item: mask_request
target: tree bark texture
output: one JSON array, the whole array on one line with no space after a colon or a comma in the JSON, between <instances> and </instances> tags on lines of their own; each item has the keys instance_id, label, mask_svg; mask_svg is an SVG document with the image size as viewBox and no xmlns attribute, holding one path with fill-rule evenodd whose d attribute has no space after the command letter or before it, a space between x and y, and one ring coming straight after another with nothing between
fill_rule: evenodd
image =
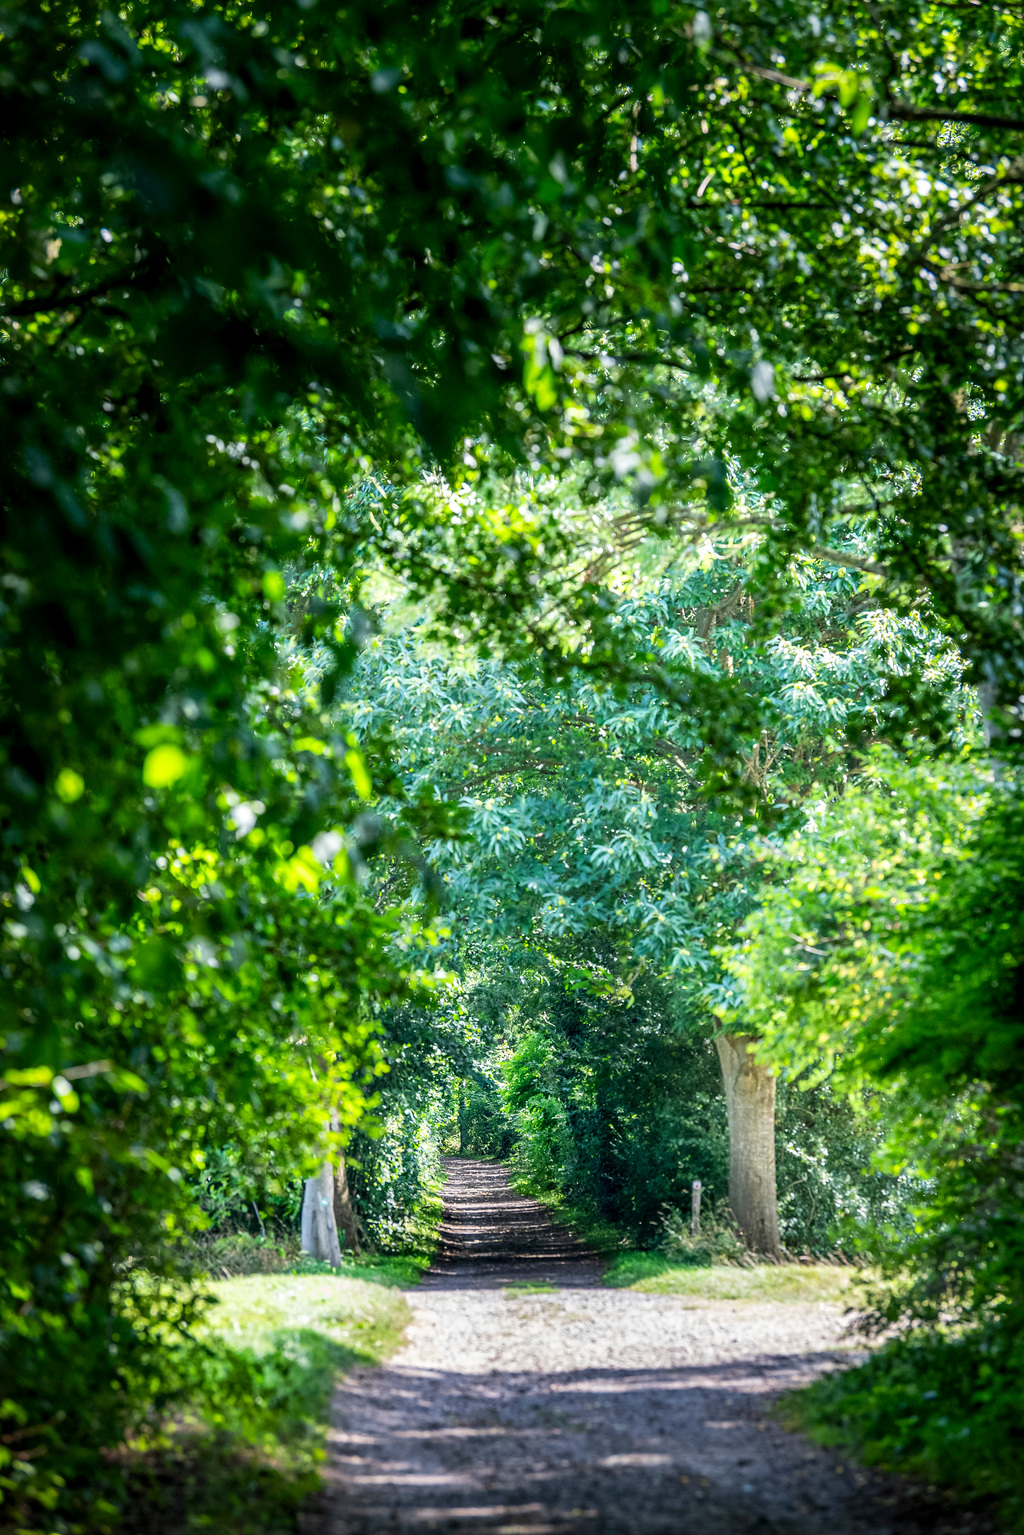
<instances>
[{"instance_id":1,"label":"tree bark texture","mask_svg":"<svg viewBox=\"0 0 1024 1535\"><path fill-rule=\"evenodd\" d=\"M315 1178L306 1179L301 1216L301 1251L339 1268L342 1263L335 1212L335 1178L332 1164L326 1160Z\"/></svg>"},{"instance_id":2,"label":"tree bark texture","mask_svg":"<svg viewBox=\"0 0 1024 1535\"><path fill-rule=\"evenodd\" d=\"M776 1081L768 1068L755 1061L751 1049L758 1042L754 1036L724 1033L716 1039L726 1098L730 1144L729 1200L746 1246L752 1251L781 1259L782 1251L778 1222L775 1156L775 1113Z\"/></svg>"},{"instance_id":3,"label":"tree bark texture","mask_svg":"<svg viewBox=\"0 0 1024 1535\"><path fill-rule=\"evenodd\" d=\"M361 1252L358 1217L349 1190L345 1157L341 1155L334 1177L334 1212L336 1225L339 1236L343 1234L348 1248L357 1255Z\"/></svg>"}]
</instances>

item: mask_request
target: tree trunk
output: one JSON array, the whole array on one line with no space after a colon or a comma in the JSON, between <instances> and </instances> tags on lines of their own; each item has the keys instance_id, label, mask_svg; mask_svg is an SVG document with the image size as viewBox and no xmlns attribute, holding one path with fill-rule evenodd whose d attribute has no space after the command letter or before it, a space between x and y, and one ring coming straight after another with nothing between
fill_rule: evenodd
<instances>
[{"instance_id":1,"label":"tree trunk","mask_svg":"<svg viewBox=\"0 0 1024 1535\"><path fill-rule=\"evenodd\" d=\"M343 1234L348 1248L357 1255L360 1253L359 1224L357 1215L353 1205L347 1179L346 1161L343 1154L339 1159L338 1167L334 1175L334 1197L333 1201L336 1226L339 1234Z\"/></svg>"},{"instance_id":2,"label":"tree trunk","mask_svg":"<svg viewBox=\"0 0 1024 1535\"><path fill-rule=\"evenodd\" d=\"M754 1060L750 1048L758 1042L754 1036L722 1033L716 1040L726 1097L730 1143L729 1203L749 1250L781 1259L782 1255L777 1208L774 1120L776 1081L768 1069Z\"/></svg>"},{"instance_id":3,"label":"tree trunk","mask_svg":"<svg viewBox=\"0 0 1024 1535\"><path fill-rule=\"evenodd\" d=\"M976 692L979 707L982 717L985 747L989 748L1004 735L996 713L997 707L997 687L992 681L983 681L977 685Z\"/></svg>"},{"instance_id":4,"label":"tree trunk","mask_svg":"<svg viewBox=\"0 0 1024 1535\"><path fill-rule=\"evenodd\" d=\"M324 1161L317 1177L306 1179L301 1216L301 1241L302 1251L335 1267L341 1267L341 1255L334 1206L334 1173L330 1162Z\"/></svg>"}]
</instances>

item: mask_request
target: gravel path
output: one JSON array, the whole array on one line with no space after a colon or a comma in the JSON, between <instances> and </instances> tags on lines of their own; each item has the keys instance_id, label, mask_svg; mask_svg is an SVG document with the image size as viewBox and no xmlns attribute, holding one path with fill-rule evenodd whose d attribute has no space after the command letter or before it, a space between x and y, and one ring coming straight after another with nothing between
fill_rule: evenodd
<instances>
[{"instance_id":1,"label":"gravel path","mask_svg":"<svg viewBox=\"0 0 1024 1535\"><path fill-rule=\"evenodd\" d=\"M336 1398L325 1499L309 1535L405 1535L430 1531L490 1535L671 1535L941 1535L982 1530L982 1524L890 1479L862 1472L765 1418L774 1395L848 1359L839 1307L827 1304L714 1302L600 1289L600 1262L548 1220L541 1206L512 1194L500 1166L454 1159L448 1165L441 1255L421 1287L407 1295L414 1317L404 1347L385 1368L354 1371ZM514 1287L548 1281L556 1293L530 1293Z\"/></svg>"}]
</instances>

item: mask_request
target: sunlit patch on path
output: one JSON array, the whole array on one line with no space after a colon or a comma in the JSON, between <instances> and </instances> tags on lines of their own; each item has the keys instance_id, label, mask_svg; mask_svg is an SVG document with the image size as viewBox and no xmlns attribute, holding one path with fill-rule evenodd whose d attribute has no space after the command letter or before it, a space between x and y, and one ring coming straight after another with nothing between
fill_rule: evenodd
<instances>
[{"instance_id":1,"label":"sunlit patch on path","mask_svg":"<svg viewBox=\"0 0 1024 1535\"><path fill-rule=\"evenodd\" d=\"M383 1370L357 1369L338 1392L331 1435L327 1495L309 1523L310 1535L378 1535L435 1530L450 1535L565 1535L739 1535L747 1531L792 1535L944 1535L981 1528L888 1479L867 1474L784 1429L765 1414L775 1395L849 1359L841 1306L831 1303L706 1301L600 1288L600 1263L547 1219L539 1205L511 1194L502 1168L454 1159L449 1165L442 1257L422 1288L407 1295L414 1317L405 1346ZM545 1281L557 1287L549 1293L521 1288Z\"/></svg>"}]
</instances>

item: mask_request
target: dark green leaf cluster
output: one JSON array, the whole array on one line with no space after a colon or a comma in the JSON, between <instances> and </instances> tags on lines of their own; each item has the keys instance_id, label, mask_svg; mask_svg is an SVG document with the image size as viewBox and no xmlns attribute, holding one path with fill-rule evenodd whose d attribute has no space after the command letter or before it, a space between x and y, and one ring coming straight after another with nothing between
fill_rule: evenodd
<instances>
[{"instance_id":1,"label":"dark green leaf cluster","mask_svg":"<svg viewBox=\"0 0 1024 1535\"><path fill-rule=\"evenodd\" d=\"M624 626L599 560L574 561L574 527L543 507L487 499L487 479L517 466L532 495L572 467L583 506L625 497L616 538L699 539L717 519L759 535L761 610L787 607L794 550L867 577L870 600L912 626L923 601L961 645L992 702L1013 713L1020 700L1020 18L984 7L724 0L716 6L522 3L230 4L11 2L0 11L0 215L5 261L0 309L0 944L4 1216L13 1232L0 1299L6 1407L0 1475L15 1509L58 1495L51 1444L80 1445L84 1469L159 1392L160 1327L122 1305L118 1277L190 1216L189 1178L209 1143L272 1134L299 1166L333 1118L350 1129L372 1099L382 1006L408 996L420 955L400 913L426 845L452 842L434 785L393 777L381 731L330 716L366 631L362 585L384 571L456 641L543 653L550 674L575 657L634 690L621 716L584 685L572 699L567 800L594 817L594 838L544 815L543 707L508 732L487 715L459 778L490 863L474 894L503 921L497 871L513 848L519 919L547 948L594 923L615 938L600 962L620 983L626 928L644 933L637 957L659 966L673 943L697 954L681 880L715 894L708 930L737 921L719 838L733 810L701 809L701 855L675 867L651 829L654 806L675 845L690 848L696 779L758 799L773 731L798 755L795 719L810 710L819 742L832 694L808 703L808 656L752 654L746 679L694 620L638 608ZM412 790L391 841L368 813L368 762L392 801ZM948 718L912 669L900 706L948 733ZM360 883L374 851L409 857L391 892ZM473 790L498 759L507 785L491 808ZM761 665L775 679L768 719L752 728ZM388 498L348 492L371 477L395 489ZM298 656L315 656L317 692Z\"/></svg>"},{"instance_id":2,"label":"dark green leaf cluster","mask_svg":"<svg viewBox=\"0 0 1024 1535\"><path fill-rule=\"evenodd\" d=\"M745 1015L764 1030L770 1055L793 1072L832 1069L837 1084L866 1083L884 1092L890 1118L878 1165L891 1171L914 1170L920 1179L911 1228L878 1228L872 1244L887 1283L878 1285L868 1326L899 1329L900 1338L842 1386L817 1393L820 1408L876 1457L982 1491L1020 1499L1015 1450L1018 1414L1017 1366L1024 1329L1021 1222L1024 1115L1020 1061L1024 1032L1021 1004L1022 888L1019 848L1024 825L1019 780L979 762L909 768L880 757L875 781L828 810L774 862L776 878L742 943L725 956L740 981Z\"/></svg>"}]
</instances>

